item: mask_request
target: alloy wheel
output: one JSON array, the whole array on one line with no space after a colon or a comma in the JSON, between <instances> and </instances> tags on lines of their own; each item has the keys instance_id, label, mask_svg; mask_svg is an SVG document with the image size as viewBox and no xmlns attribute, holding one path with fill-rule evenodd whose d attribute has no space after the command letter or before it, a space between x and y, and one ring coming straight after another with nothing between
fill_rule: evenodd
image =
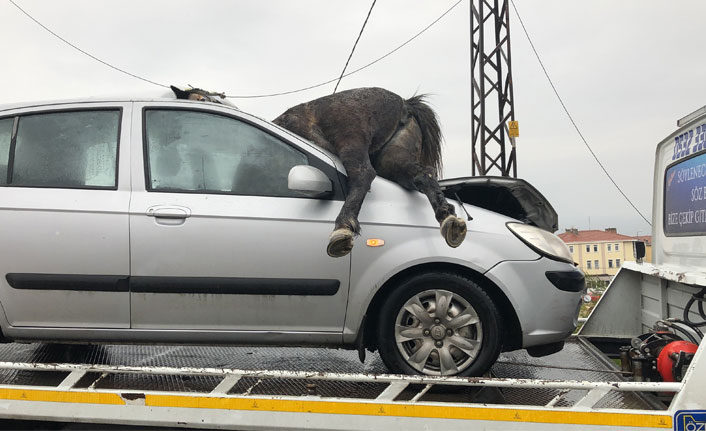
<instances>
[{"instance_id":1,"label":"alloy wheel","mask_svg":"<svg viewBox=\"0 0 706 431\"><path fill-rule=\"evenodd\" d=\"M483 342L482 324L473 306L460 295L446 290L434 289L420 292L408 299L400 309L395 321L395 341L402 358L413 368L419 372L430 375L455 375L467 369L474 361L480 352Z\"/></svg>"}]
</instances>

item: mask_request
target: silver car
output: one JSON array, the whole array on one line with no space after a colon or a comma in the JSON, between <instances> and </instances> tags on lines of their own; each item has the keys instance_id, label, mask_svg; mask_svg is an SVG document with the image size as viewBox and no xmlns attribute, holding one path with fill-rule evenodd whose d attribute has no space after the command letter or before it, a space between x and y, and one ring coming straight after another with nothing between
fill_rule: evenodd
<instances>
[{"instance_id":1,"label":"silver car","mask_svg":"<svg viewBox=\"0 0 706 431\"><path fill-rule=\"evenodd\" d=\"M528 348L535 356L555 352L575 328L585 282L562 241L548 231L556 231L556 213L538 192L522 180L479 178L441 182L453 199L457 214L469 215L467 240L458 248L449 248L438 232L438 224L424 196L381 178L375 179L360 214L362 233L350 255L335 260L326 255L327 238L346 193L346 173L336 157L275 125L227 106L180 100L92 100L0 106L0 327L6 340L297 345L312 345L377 350L392 372L437 375L480 375L488 369L501 351Z\"/></svg>"}]
</instances>

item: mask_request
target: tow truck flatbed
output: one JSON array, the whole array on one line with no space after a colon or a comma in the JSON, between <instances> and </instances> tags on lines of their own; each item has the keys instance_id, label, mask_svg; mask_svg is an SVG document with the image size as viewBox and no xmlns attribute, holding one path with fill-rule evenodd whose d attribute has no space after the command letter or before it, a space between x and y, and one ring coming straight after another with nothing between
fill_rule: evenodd
<instances>
[{"instance_id":1,"label":"tow truck flatbed","mask_svg":"<svg viewBox=\"0 0 706 431\"><path fill-rule=\"evenodd\" d=\"M585 339L574 336L561 352L542 358L532 358L523 351L504 353L492 371L492 378L457 378L387 375L378 355L371 355L361 364L354 351L295 348L176 346L7 344L0 347L0 356L11 361L0 363L0 398L7 408L0 413L3 418L139 425L228 428L234 429L377 429L381 426L405 425L409 430L443 426L455 429L468 422L483 423L487 429L543 429L548 424L562 424L563 429L580 429L588 425L610 425L612 429L671 428L672 420L667 408L648 392L657 390L675 393L681 385L676 383L631 383Z\"/></svg>"},{"instance_id":2,"label":"tow truck flatbed","mask_svg":"<svg viewBox=\"0 0 706 431\"><path fill-rule=\"evenodd\" d=\"M378 354L368 354L363 364L359 361L357 351L287 347L232 347L160 345L85 345L71 344L11 343L0 346L0 356L8 363L22 363L46 370L58 364L68 367L87 366L91 373L100 375L102 367L151 370L188 368L193 370L204 369L236 369L255 373L276 372L318 375L383 375L388 372ZM580 336L569 339L563 351L541 358L532 358L524 351L504 353L494 366L489 377L500 379L535 380L568 380L588 382L626 382L619 369L588 341ZM257 377L244 377L230 393L246 392L252 395L287 396L307 396L315 392L318 396L360 399L375 399L386 389L387 383L324 380L311 387L309 381L283 378L273 379L266 384L257 383ZM192 374L114 373L101 379L93 388L112 390L151 390L186 393L209 393L220 383L220 376ZM420 400L544 406L563 391L559 389L543 388L532 389L505 387L498 391L480 390L474 387L466 387L454 393L427 392ZM59 385L67 373L47 371L41 373L6 369L0 371L0 385L43 386ZM596 408L609 406L630 409L663 410L667 407L653 397L623 391L603 401ZM556 406L569 407L581 399L584 391L573 390L563 394L562 398L556 402ZM73 387L88 386L90 375Z\"/></svg>"}]
</instances>

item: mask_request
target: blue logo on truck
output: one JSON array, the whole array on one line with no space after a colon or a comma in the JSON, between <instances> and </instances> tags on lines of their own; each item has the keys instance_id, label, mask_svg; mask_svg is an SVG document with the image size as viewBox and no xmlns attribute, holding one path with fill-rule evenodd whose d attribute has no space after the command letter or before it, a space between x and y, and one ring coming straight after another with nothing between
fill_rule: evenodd
<instances>
[{"instance_id":1,"label":"blue logo on truck","mask_svg":"<svg viewBox=\"0 0 706 431\"><path fill-rule=\"evenodd\" d=\"M675 415L674 426L674 430L679 431L706 431L706 410L680 410Z\"/></svg>"},{"instance_id":2,"label":"blue logo on truck","mask_svg":"<svg viewBox=\"0 0 706 431\"><path fill-rule=\"evenodd\" d=\"M674 140L673 153L672 160L677 160L685 157L689 155L700 151L706 149L706 123L704 123L675 137Z\"/></svg>"}]
</instances>

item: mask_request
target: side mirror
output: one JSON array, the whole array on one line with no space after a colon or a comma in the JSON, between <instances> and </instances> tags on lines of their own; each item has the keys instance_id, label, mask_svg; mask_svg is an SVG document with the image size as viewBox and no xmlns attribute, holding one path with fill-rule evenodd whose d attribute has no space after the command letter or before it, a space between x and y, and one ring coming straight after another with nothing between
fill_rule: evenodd
<instances>
[{"instance_id":1,"label":"side mirror","mask_svg":"<svg viewBox=\"0 0 706 431\"><path fill-rule=\"evenodd\" d=\"M641 262L644 257L645 257L646 253L646 249L645 242L641 241L635 241L634 244L634 251L635 257L637 262Z\"/></svg>"},{"instance_id":2,"label":"side mirror","mask_svg":"<svg viewBox=\"0 0 706 431\"><path fill-rule=\"evenodd\" d=\"M332 192L332 184L328 176L318 169L312 166L304 165L297 165L290 170L288 176L288 188L309 197L320 197Z\"/></svg>"}]
</instances>

